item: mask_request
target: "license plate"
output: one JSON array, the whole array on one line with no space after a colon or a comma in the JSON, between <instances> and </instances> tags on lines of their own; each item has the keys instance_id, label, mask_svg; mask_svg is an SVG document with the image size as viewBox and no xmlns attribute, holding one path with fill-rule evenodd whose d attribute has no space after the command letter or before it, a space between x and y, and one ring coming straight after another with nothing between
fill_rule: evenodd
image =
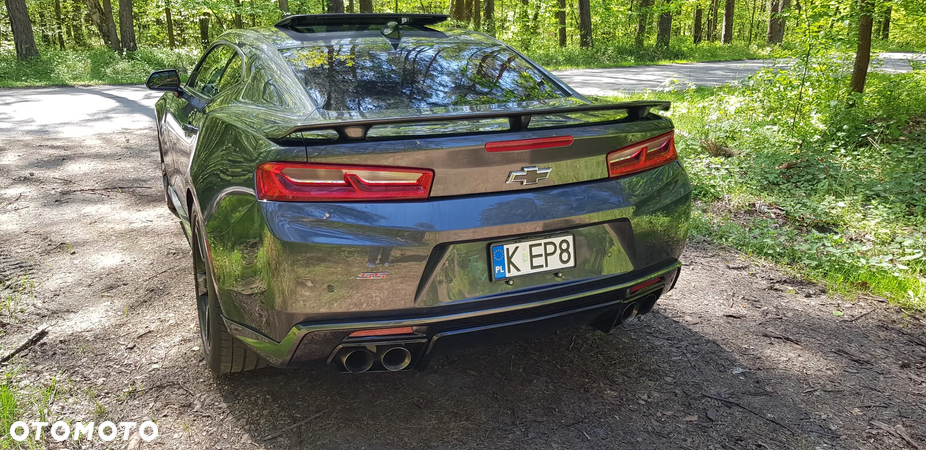
<instances>
[{"instance_id":1,"label":"license plate","mask_svg":"<svg viewBox=\"0 0 926 450\"><path fill-rule=\"evenodd\" d=\"M546 238L503 244L493 244L490 248L490 253L492 260L492 280L498 280L542 272L576 267L576 260L574 248L574 236L569 234Z\"/></svg>"}]
</instances>

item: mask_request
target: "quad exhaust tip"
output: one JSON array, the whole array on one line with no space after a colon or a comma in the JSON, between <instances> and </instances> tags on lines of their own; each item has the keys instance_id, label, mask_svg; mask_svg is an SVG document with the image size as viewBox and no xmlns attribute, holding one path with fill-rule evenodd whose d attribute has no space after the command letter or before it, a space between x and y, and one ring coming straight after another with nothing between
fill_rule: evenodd
<instances>
[{"instance_id":1,"label":"quad exhaust tip","mask_svg":"<svg viewBox=\"0 0 926 450\"><path fill-rule=\"evenodd\" d=\"M640 304L636 302L632 302L627 304L621 313L620 319L619 323L629 323L633 321L637 316L640 309Z\"/></svg>"},{"instance_id":2,"label":"quad exhaust tip","mask_svg":"<svg viewBox=\"0 0 926 450\"><path fill-rule=\"evenodd\" d=\"M403 347L397 346L386 349L380 353L380 362L385 369L389 371L400 371L406 368L410 365L412 358L410 351Z\"/></svg>"},{"instance_id":3,"label":"quad exhaust tip","mask_svg":"<svg viewBox=\"0 0 926 450\"><path fill-rule=\"evenodd\" d=\"M348 372L355 373L361 373L370 369L373 365L375 359L373 353L368 350L360 348L362 349L348 349L343 351L339 354L339 358L343 366Z\"/></svg>"}]
</instances>

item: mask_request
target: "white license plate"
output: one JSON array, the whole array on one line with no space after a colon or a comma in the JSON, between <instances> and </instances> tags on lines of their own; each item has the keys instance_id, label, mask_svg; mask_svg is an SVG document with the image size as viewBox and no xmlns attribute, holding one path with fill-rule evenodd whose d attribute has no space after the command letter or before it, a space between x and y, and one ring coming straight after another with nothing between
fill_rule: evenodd
<instances>
[{"instance_id":1,"label":"white license plate","mask_svg":"<svg viewBox=\"0 0 926 450\"><path fill-rule=\"evenodd\" d=\"M498 280L536 273L576 267L576 261L573 235L567 234L553 237L503 244L493 244L490 249L492 273L493 280Z\"/></svg>"}]
</instances>

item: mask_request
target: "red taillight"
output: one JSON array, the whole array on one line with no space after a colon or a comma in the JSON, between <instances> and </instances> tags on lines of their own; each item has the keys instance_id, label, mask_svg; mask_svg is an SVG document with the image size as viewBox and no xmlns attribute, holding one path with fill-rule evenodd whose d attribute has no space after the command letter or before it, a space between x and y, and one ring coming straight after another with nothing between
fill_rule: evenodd
<instances>
[{"instance_id":1,"label":"red taillight","mask_svg":"<svg viewBox=\"0 0 926 450\"><path fill-rule=\"evenodd\" d=\"M411 327L401 327L399 328L375 329L356 331L350 334L349 337L361 337L384 336L396 335L411 334L415 333Z\"/></svg>"},{"instance_id":2,"label":"red taillight","mask_svg":"<svg viewBox=\"0 0 926 450\"><path fill-rule=\"evenodd\" d=\"M652 279L636 285L631 288L630 292L633 293L662 281L661 276L656 278Z\"/></svg>"},{"instance_id":3,"label":"red taillight","mask_svg":"<svg viewBox=\"0 0 926 450\"><path fill-rule=\"evenodd\" d=\"M390 167L270 162L259 165L256 172L256 196L261 200L284 201L341 201L419 199L428 197L433 177L433 171L425 169L399 168Z\"/></svg>"},{"instance_id":4,"label":"red taillight","mask_svg":"<svg viewBox=\"0 0 926 450\"><path fill-rule=\"evenodd\" d=\"M484 145L487 152L495 152L516 151L538 149L568 146L572 144L575 139L571 136L562 136L560 137L541 138L535 139L505 141L489 142Z\"/></svg>"},{"instance_id":5,"label":"red taillight","mask_svg":"<svg viewBox=\"0 0 926 450\"><path fill-rule=\"evenodd\" d=\"M607 153L607 161L610 177L615 177L627 175L651 169L678 160L674 142L674 132L670 132L651 139Z\"/></svg>"}]
</instances>

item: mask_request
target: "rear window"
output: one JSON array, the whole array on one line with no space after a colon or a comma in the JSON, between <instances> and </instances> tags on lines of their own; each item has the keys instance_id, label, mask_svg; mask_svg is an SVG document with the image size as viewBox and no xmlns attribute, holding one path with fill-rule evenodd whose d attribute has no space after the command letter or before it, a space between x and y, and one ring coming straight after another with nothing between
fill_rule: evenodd
<instances>
[{"instance_id":1,"label":"rear window","mask_svg":"<svg viewBox=\"0 0 926 450\"><path fill-rule=\"evenodd\" d=\"M569 95L555 86L552 81L517 54L503 46L483 43L461 42L442 44L400 43L396 49L384 39L382 43L342 44L281 49L281 54L290 65L310 96L320 108L330 111L364 111L500 104L561 98Z\"/></svg>"}]
</instances>

